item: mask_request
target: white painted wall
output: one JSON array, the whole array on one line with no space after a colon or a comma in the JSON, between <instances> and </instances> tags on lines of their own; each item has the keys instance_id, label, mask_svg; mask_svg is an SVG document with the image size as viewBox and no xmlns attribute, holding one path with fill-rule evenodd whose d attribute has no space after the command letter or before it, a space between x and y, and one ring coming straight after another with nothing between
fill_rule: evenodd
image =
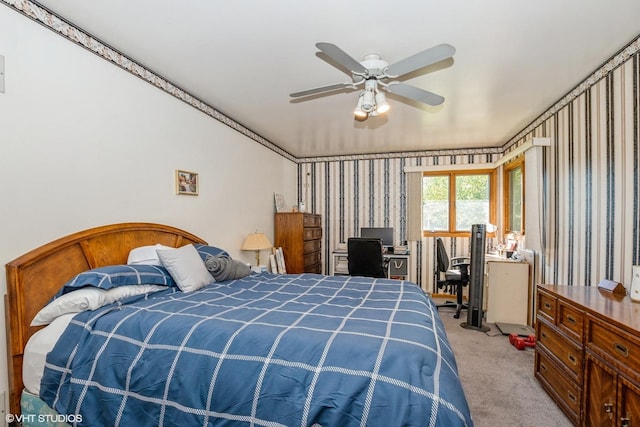
<instances>
[{"instance_id":1,"label":"white painted wall","mask_svg":"<svg viewBox=\"0 0 640 427\"><path fill-rule=\"evenodd\" d=\"M118 222L141 221L163 223L185 229L228 251L236 258L251 262L254 254L239 251L243 238L257 228L273 240L273 192L280 192L289 200L296 200L296 165L261 145L6 7L0 7L0 54L5 57L5 93L0 93L0 189L0 266L25 252L54 239L86 228ZM200 173L200 196L175 195L174 173L177 168ZM7 390L6 340L0 337L0 391ZM0 273L0 294L6 293L6 277ZM3 313L0 317L0 336L5 334Z\"/></svg>"}]
</instances>

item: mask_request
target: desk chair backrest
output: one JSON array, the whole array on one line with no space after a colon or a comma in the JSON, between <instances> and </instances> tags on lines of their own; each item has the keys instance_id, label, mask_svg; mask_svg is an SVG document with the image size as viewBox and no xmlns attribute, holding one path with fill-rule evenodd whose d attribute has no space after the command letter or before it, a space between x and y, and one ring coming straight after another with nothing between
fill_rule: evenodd
<instances>
[{"instance_id":1,"label":"desk chair backrest","mask_svg":"<svg viewBox=\"0 0 640 427\"><path fill-rule=\"evenodd\" d=\"M436 242L437 262L438 272L445 273L449 268L449 259L442 241L443 240L436 236Z\"/></svg>"},{"instance_id":2,"label":"desk chair backrest","mask_svg":"<svg viewBox=\"0 0 640 427\"><path fill-rule=\"evenodd\" d=\"M354 276L361 276L379 278L383 278L387 276L383 254L382 240L374 238L348 238L348 265L349 275Z\"/></svg>"},{"instance_id":3,"label":"desk chair backrest","mask_svg":"<svg viewBox=\"0 0 640 427\"><path fill-rule=\"evenodd\" d=\"M443 243L441 239L436 237L435 241L436 245L436 260L437 268L434 274L435 285L439 288L447 288L447 292L456 294L456 302L446 302L437 306L438 308L443 307L456 307L456 312L453 318L459 318L461 310L467 308L467 304L463 304L463 287L469 285L469 273L470 259L467 257L454 257L450 259L447 254Z\"/></svg>"}]
</instances>

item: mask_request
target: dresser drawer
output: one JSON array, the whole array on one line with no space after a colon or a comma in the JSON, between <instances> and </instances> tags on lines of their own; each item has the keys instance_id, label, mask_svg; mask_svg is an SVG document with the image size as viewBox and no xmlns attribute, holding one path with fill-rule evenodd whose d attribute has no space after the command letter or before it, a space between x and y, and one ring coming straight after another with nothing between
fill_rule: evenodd
<instances>
[{"instance_id":1,"label":"dresser drawer","mask_svg":"<svg viewBox=\"0 0 640 427\"><path fill-rule=\"evenodd\" d=\"M318 251L319 252L305 253L304 256L304 261L305 271L309 271L308 269L309 267L320 263L321 255L322 254Z\"/></svg>"},{"instance_id":2,"label":"dresser drawer","mask_svg":"<svg viewBox=\"0 0 640 427\"><path fill-rule=\"evenodd\" d=\"M321 239L322 235L322 229L320 228L305 228L303 232L303 239L306 240L314 240Z\"/></svg>"},{"instance_id":3,"label":"dresser drawer","mask_svg":"<svg viewBox=\"0 0 640 427\"><path fill-rule=\"evenodd\" d=\"M572 338L579 344L583 343L584 329L584 313L568 305L561 300L557 300L557 326L566 333L568 337Z\"/></svg>"},{"instance_id":4,"label":"dresser drawer","mask_svg":"<svg viewBox=\"0 0 640 427\"><path fill-rule=\"evenodd\" d=\"M541 345L545 347L547 351L557 358L557 359L572 375L573 380L579 383L582 379L583 355L582 348L540 319L537 325L537 345Z\"/></svg>"},{"instance_id":5,"label":"dresser drawer","mask_svg":"<svg viewBox=\"0 0 640 427\"><path fill-rule=\"evenodd\" d=\"M556 310L557 298L551 296L543 292L539 292L537 299L537 311L538 315L544 317L551 322L555 324L556 320Z\"/></svg>"},{"instance_id":6,"label":"dresser drawer","mask_svg":"<svg viewBox=\"0 0 640 427\"><path fill-rule=\"evenodd\" d=\"M304 215L303 223L304 227L320 227L321 225L321 217L318 215Z\"/></svg>"},{"instance_id":7,"label":"dresser drawer","mask_svg":"<svg viewBox=\"0 0 640 427\"><path fill-rule=\"evenodd\" d=\"M320 251L321 247L321 240L305 240L303 244L303 249L304 253L316 252Z\"/></svg>"},{"instance_id":8,"label":"dresser drawer","mask_svg":"<svg viewBox=\"0 0 640 427\"><path fill-rule=\"evenodd\" d=\"M305 267L305 272L310 273L322 274L321 269L321 263L320 265L319 263L314 265L308 266Z\"/></svg>"},{"instance_id":9,"label":"dresser drawer","mask_svg":"<svg viewBox=\"0 0 640 427\"><path fill-rule=\"evenodd\" d=\"M640 374L640 343L637 338L628 334L614 326L602 323L594 318L588 317L588 334L586 343L589 348L596 353L610 360L612 359L618 362L623 366Z\"/></svg>"},{"instance_id":10,"label":"dresser drawer","mask_svg":"<svg viewBox=\"0 0 640 427\"><path fill-rule=\"evenodd\" d=\"M539 380L547 389L551 389L549 393L574 423L577 424L579 419L581 399L581 388L573 381L566 377L563 371L557 367L545 351L536 351L535 366L535 375Z\"/></svg>"}]
</instances>

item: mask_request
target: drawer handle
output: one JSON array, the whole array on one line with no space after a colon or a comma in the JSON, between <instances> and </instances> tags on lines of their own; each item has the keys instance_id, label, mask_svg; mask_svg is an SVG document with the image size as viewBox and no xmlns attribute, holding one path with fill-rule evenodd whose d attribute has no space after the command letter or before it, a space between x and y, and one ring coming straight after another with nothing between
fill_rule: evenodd
<instances>
[{"instance_id":1,"label":"drawer handle","mask_svg":"<svg viewBox=\"0 0 640 427\"><path fill-rule=\"evenodd\" d=\"M541 337L542 338L546 339L547 337L546 333L541 331L540 333Z\"/></svg>"},{"instance_id":2,"label":"drawer handle","mask_svg":"<svg viewBox=\"0 0 640 427\"><path fill-rule=\"evenodd\" d=\"M546 372L547 370L547 368L545 364L544 363L540 363L540 371L542 372Z\"/></svg>"},{"instance_id":3,"label":"drawer handle","mask_svg":"<svg viewBox=\"0 0 640 427\"><path fill-rule=\"evenodd\" d=\"M621 424L622 427L627 427L631 426L631 422L630 418L625 417L621 417L623 418L620 418Z\"/></svg>"},{"instance_id":4,"label":"drawer handle","mask_svg":"<svg viewBox=\"0 0 640 427\"><path fill-rule=\"evenodd\" d=\"M574 365L576 365L577 361L576 357L571 353L569 353L568 356L567 355L569 361Z\"/></svg>"},{"instance_id":5,"label":"drawer handle","mask_svg":"<svg viewBox=\"0 0 640 427\"><path fill-rule=\"evenodd\" d=\"M569 398L574 404L577 403L577 398L572 394L574 393L568 392L568 396Z\"/></svg>"},{"instance_id":6,"label":"drawer handle","mask_svg":"<svg viewBox=\"0 0 640 427\"><path fill-rule=\"evenodd\" d=\"M547 310L551 310L551 304L549 302L545 302L544 304L544 308Z\"/></svg>"},{"instance_id":7,"label":"drawer handle","mask_svg":"<svg viewBox=\"0 0 640 427\"><path fill-rule=\"evenodd\" d=\"M629 350L623 345L618 343L614 343L614 349L624 357L627 358L629 355Z\"/></svg>"},{"instance_id":8,"label":"drawer handle","mask_svg":"<svg viewBox=\"0 0 640 427\"><path fill-rule=\"evenodd\" d=\"M576 319L572 316L571 315L567 315L566 318L568 323L573 324L571 325L576 325L577 323Z\"/></svg>"},{"instance_id":9,"label":"drawer handle","mask_svg":"<svg viewBox=\"0 0 640 427\"><path fill-rule=\"evenodd\" d=\"M609 414L613 413L613 404L611 403L604 403L603 407L604 411L604 412Z\"/></svg>"}]
</instances>

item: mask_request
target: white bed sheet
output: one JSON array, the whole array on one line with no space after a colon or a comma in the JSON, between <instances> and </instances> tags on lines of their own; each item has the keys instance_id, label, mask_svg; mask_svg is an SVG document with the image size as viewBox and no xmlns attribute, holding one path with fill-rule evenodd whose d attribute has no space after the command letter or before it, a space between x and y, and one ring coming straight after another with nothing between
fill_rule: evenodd
<instances>
[{"instance_id":1,"label":"white bed sheet","mask_svg":"<svg viewBox=\"0 0 640 427\"><path fill-rule=\"evenodd\" d=\"M47 354L50 352L69 323L76 313L70 313L61 316L52 321L49 325L33 334L28 341L25 347L23 358L23 383L26 390L35 395L39 396L41 378L42 378Z\"/></svg>"}]
</instances>

